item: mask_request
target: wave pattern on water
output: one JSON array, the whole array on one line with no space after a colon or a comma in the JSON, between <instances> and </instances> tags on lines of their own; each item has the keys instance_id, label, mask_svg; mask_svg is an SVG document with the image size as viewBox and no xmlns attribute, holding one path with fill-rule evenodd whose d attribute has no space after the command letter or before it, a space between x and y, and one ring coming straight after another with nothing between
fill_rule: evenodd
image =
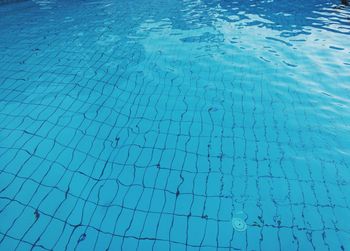
<instances>
[{"instance_id":1,"label":"wave pattern on water","mask_svg":"<svg viewBox=\"0 0 350 251\"><path fill-rule=\"evenodd\" d=\"M271 0L171 0L128 1L104 0L33 0L0 5L0 250L121 250L350 250L350 200L350 8L338 5L338 0L281 1Z\"/></svg>"}]
</instances>

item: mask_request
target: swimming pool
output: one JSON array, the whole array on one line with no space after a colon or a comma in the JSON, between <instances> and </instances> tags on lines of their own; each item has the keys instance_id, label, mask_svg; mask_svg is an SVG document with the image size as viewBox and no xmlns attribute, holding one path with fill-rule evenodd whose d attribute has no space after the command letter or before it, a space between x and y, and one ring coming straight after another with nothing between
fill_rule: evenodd
<instances>
[{"instance_id":1,"label":"swimming pool","mask_svg":"<svg viewBox=\"0 0 350 251\"><path fill-rule=\"evenodd\" d=\"M286 1L262 0L257 1L189 0L89 0L83 1L35 0L0 4L0 250L163 250L350 250L350 91L350 8L340 7L337 0Z\"/></svg>"}]
</instances>

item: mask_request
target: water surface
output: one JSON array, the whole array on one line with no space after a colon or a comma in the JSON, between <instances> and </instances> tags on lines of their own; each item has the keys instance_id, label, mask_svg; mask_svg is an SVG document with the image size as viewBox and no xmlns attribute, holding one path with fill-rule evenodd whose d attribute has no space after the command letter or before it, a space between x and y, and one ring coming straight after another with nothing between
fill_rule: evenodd
<instances>
[{"instance_id":1,"label":"water surface","mask_svg":"<svg viewBox=\"0 0 350 251\"><path fill-rule=\"evenodd\" d=\"M248 250L350 250L350 117L350 9L338 5L338 0L282 1L158 0L102 0L98 1L34 0L0 5L0 250L7 250Z\"/></svg>"}]
</instances>

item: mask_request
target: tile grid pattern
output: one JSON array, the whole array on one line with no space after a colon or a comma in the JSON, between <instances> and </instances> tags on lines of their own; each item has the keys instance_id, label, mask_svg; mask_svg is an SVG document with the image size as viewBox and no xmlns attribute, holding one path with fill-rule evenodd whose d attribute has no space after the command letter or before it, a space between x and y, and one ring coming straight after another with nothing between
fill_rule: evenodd
<instances>
[{"instance_id":1,"label":"tile grid pattern","mask_svg":"<svg viewBox=\"0 0 350 251\"><path fill-rule=\"evenodd\" d=\"M195 60L184 61L178 73L174 70L179 62L163 55L161 50L146 55L136 40L115 42L118 50L108 51L104 49L84 52L84 48L92 48L100 41L104 42L102 30L99 37L70 37L59 35L59 31L45 31L49 38L42 37L33 44L33 37L42 32L22 31L21 40L12 45L7 41L1 51L0 156L1 163L0 180L0 214L3 222L0 229L0 248L57 250L78 248L148 250L178 249L275 250L348 250L349 224L342 221L342 215L349 215L349 206L346 192L348 167L347 160L332 160L327 156L317 156L326 145L324 132L314 126L308 114L298 112L299 105L304 103L305 97L292 90L287 93L292 102L287 104L277 97L262 71L243 68L232 78L226 78L219 67L197 66ZM237 210L246 213L247 231L241 233L233 230L231 219ZM293 158L304 152L305 159ZM293 129L290 121L295 121L299 126ZM174 46L174 54L182 49ZM314 166L322 167L314 172Z\"/></svg>"}]
</instances>

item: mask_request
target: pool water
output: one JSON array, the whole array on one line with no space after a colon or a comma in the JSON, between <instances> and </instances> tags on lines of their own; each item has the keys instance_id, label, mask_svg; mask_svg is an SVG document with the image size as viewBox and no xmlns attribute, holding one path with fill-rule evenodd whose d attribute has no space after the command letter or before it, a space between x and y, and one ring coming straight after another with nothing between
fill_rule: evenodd
<instances>
[{"instance_id":1,"label":"pool water","mask_svg":"<svg viewBox=\"0 0 350 251\"><path fill-rule=\"evenodd\" d=\"M76 0L32 0L0 4L0 250L298 250L350 250L350 9L339 5L338 0L256 0Z\"/></svg>"}]
</instances>

